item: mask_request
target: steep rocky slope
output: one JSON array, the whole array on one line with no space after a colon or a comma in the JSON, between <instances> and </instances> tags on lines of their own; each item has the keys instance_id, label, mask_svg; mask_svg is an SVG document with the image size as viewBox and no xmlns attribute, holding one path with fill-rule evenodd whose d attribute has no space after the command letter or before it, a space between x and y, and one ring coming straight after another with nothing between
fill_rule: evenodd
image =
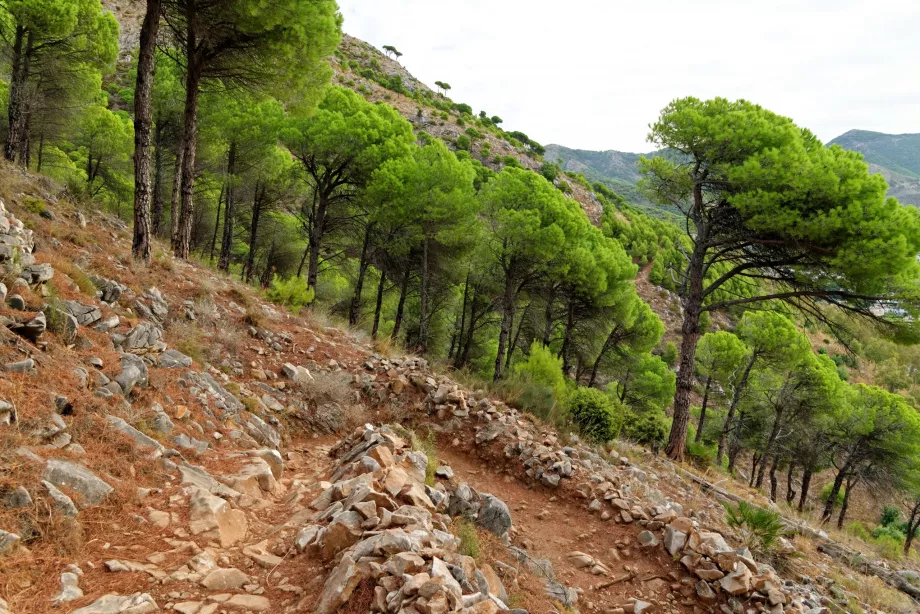
<instances>
[{"instance_id":1,"label":"steep rocky slope","mask_svg":"<svg viewBox=\"0 0 920 614\"><path fill-rule=\"evenodd\" d=\"M835 564L817 554L788 566L785 579L763 562L756 562L725 525L718 501L672 467L634 448L588 447L477 391L466 390L417 358L382 353L361 336L331 327L313 314L297 317L266 303L248 288L194 264L175 261L159 247L149 268L130 262L130 231L120 220L62 198L58 187L5 166L0 169L0 257L4 270L0 362L0 592L7 613L181 612L401 612L590 611L607 612L824 612L824 603L850 597L830 579L803 584L803 578L827 578Z\"/></svg>"}]
</instances>

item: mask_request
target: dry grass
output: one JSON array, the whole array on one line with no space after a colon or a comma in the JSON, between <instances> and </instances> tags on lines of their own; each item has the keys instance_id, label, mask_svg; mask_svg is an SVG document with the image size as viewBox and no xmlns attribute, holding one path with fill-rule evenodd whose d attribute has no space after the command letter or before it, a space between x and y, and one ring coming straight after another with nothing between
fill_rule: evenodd
<instances>
[{"instance_id":1,"label":"dry grass","mask_svg":"<svg viewBox=\"0 0 920 614\"><path fill-rule=\"evenodd\" d=\"M916 604L906 595L889 586L875 576L868 576L854 572L842 573L833 569L828 575L846 590L854 595L859 603L852 599L846 604L842 604L850 612L857 614L863 614L865 610L860 603L866 604L872 608L891 614L910 614L916 612Z\"/></svg>"}]
</instances>

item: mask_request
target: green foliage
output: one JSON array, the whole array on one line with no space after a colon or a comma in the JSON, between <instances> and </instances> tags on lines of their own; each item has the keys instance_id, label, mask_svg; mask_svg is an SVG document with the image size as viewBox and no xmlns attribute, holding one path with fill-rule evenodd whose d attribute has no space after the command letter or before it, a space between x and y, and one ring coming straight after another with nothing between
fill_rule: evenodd
<instances>
[{"instance_id":1,"label":"green foliage","mask_svg":"<svg viewBox=\"0 0 920 614\"><path fill-rule=\"evenodd\" d=\"M782 519L779 513L768 510L755 506L744 501L740 501L737 505L725 504L726 513L725 518L726 524L737 531L740 535L743 543L755 554L768 554L774 549L785 531Z\"/></svg>"},{"instance_id":2,"label":"green foliage","mask_svg":"<svg viewBox=\"0 0 920 614\"><path fill-rule=\"evenodd\" d=\"M471 141L469 137L465 135L459 135L456 140L456 147L460 150L469 151L471 147Z\"/></svg>"},{"instance_id":3,"label":"green foliage","mask_svg":"<svg viewBox=\"0 0 920 614\"><path fill-rule=\"evenodd\" d=\"M896 524L900 521L901 511L896 507L886 505L881 512L880 525L887 527Z\"/></svg>"},{"instance_id":4,"label":"green foliage","mask_svg":"<svg viewBox=\"0 0 920 614\"><path fill-rule=\"evenodd\" d=\"M472 115L473 111L472 107L470 105L463 103L458 103L453 106L461 115Z\"/></svg>"},{"instance_id":5,"label":"green foliage","mask_svg":"<svg viewBox=\"0 0 920 614\"><path fill-rule=\"evenodd\" d=\"M622 405L613 401L610 396L597 389L584 387L580 387L570 393L567 402L567 414L569 418L587 440L598 443L605 443L617 437L625 421L626 411Z\"/></svg>"},{"instance_id":6,"label":"green foliage","mask_svg":"<svg viewBox=\"0 0 920 614\"><path fill-rule=\"evenodd\" d=\"M558 176L560 172L559 167L555 164L547 162L544 162L541 167L540 173L549 181L555 181Z\"/></svg>"},{"instance_id":7,"label":"green foliage","mask_svg":"<svg viewBox=\"0 0 920 614\"><path fill-rule=\"evenodd\" d=\"M846 528L847 533L864 541L869 542L872 538L871 532L859 521L855 521L848 524Z\"/></svg>"},{"instance_id":8,"label":"green foliage","mask_svg":"<svg viewBox=\"0 0 920 614\"><path fill-rule=\"evenodd\" d=\"M535 341L530 347L526 360L517 363L514 367L514 375L530 383L545 386L551 389L558 400L564 396L566 385L562 370L562 359L540 343Z\"/></svg>"},{"instance_id":9,"label":"green foliage","mask_svg":"<svg viewBox=\"0 0 920 614\"><path fill-rule=\"evenodd\" d=\"M287 308L292 312L297 313L304 307L312 303L314 299L315 295L314 289L309 287L305 279L297 276L291 277L287 279L283 279L276 275L272 279L270 286L266 292L267 298L276 304Z\"/></svg>"},{"instance_id":10,"label":"green foliage","mask_svg":"<svg viewBox=\"0 0 920 614\"><path fill-rule=\"evenodd\" d=\"M455 535L460 539L459 554L470 557L474 559L479 559L481 548L478 533L475 524L468 519L462 518L456 522Z\"/></svg>"},{"instance_id":11,"label":"green foliage","mask_svg":"<svg viewBox=\"0 0 920 614\"><path fill-rule=\"evenodd\" d=\"M673 342L668 342L662 350L661 357L665 364L669 366L674 366L677 360L677 348Z\"/></svg>"},{"instance_id":12,"label":"green foliage","mask_svg":"<svg viewBox=\"0 0 920 614\"><path fill-rule=\"evenodd\" d=\"M831 496L833 488L833 484L829 483L822 488L820 495L820 500L825 503ZM835 501L836 506L842 505L844 497L844 493L842 489L837 493Z\"/></svg>"},{"instance_id":13,"label":"green foliage","mask_svg":"<svg viewBox=\"0 0 920 614\"><path fill-rule=\"evenodd\" d=\"M716 446L702 442L688 441L686 445L686 454L690 462L701 469L705 469L713 465L716 459L717 453Z\"/></svg>"},{"instance_id":14,"label":"green foliage","mask_svg":"<svg viewBox=\"0 0 920 614\"><path fill-rule=\"evenodd\" d=\"M628 439L640 444L656 448L665 442L670 426L667 418L662 412L651 411L639 414L629 411L626 415L622 434Z\"/></svg>"}]
</instances>

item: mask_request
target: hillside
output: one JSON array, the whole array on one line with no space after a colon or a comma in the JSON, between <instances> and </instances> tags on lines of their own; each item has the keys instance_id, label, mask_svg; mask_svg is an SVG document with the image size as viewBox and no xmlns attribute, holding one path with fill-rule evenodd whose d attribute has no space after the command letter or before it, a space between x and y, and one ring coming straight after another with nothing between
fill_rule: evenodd
<instances>
[{"instance_id":1,"label":"hillside","mask_svg":"<svg viewBox=\"0 0 920 614\"><path fill-rule=\"evenodd\" d=\"M920 134L888 134L859 130L851 130L829 142L862 153L869 164L871 171L881 173L889 183L889 194L908 204L920 205Z\"/></svg>"},{"instance_id":2,"label":"hillside","mask_svg":"<svg viewBox=\"0 0 920 614\"><path fill-rule=\"evenodd\" d=\"M574 611L641 614L730 611L743 602L751 612L822 612L818 604L853 603L890 612L911 612L911 601L873 578L852 582L844 562L865 560L804 526L784 548L804 551L777 570L763 561L755 563L740 534L725 524L719 501L737 497L626 443L593 447L431 370L424 359L382 351L310 311L296 316L268 303L251 288L193 263L173 260L158 242L149 268L130 261L131 232L118 218L67 199L60 187L2 164L0 171L2 238L17 256L3 264L11 293L3 307L0 443L0 576L0 613L37 614L55 607L72 614L262 612L344 612L403 611L476 613ZM860 566L911 592L903 576L861 561Z\"/></svg>"}]
</instances>

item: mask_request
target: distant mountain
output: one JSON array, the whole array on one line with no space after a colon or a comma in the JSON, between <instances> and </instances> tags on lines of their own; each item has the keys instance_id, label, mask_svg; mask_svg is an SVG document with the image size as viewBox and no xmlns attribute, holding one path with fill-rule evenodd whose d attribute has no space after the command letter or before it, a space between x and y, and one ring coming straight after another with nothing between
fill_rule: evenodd
<instances>
[{"instance_id":1,"label":"distant mountain","mask_svg":"<svg viewBox=\"0 0 920 614\"><path fill-rule=\"evenodd\" d=\"M546 145L545 161L558 163L564 171L582 173L590 182L602 182L631 203L639 206L650 205L647 199L639 193L636 185L641 177L636 166L640 156L649 154L630 153L613 150L597 151L574 149L556 144Z\"/></svg>"},{"instance_id":2,"label":"distant mountain","mask_svg":"<svg viewBox=\"0 0 920 614\"><path fill-rule=\"evenodd\" d=\"M872 172L880 172L889 183L889 195L896 197L903 203L920 206L920 134L889 134L860 130L852 130L832 140L829 144L838 144L842 147L862 153Z\"/></svg>"},{"instance_id":3,"label":"distant mountain","mask_svg":"<svg viewBox=\"0 0 920 614\"><path fill-rule=\"evenodd\" d=\"M920 206L920 134L889 134L860 130L852 130L832 140L829 144L838 144L847 149L857 151L863 154L871 172L883 174L889 185L889 194L905 204ZM636 186L640 177L636 164L641 155L653 155L622 152L614 150L596 151L574 149L555 144L546 145L545 161L559 162L562 169L570 172L583 173L591 182L600 181L632 203L655 213L651 205L639 192Z\"/></svg>"}]
</instances>

